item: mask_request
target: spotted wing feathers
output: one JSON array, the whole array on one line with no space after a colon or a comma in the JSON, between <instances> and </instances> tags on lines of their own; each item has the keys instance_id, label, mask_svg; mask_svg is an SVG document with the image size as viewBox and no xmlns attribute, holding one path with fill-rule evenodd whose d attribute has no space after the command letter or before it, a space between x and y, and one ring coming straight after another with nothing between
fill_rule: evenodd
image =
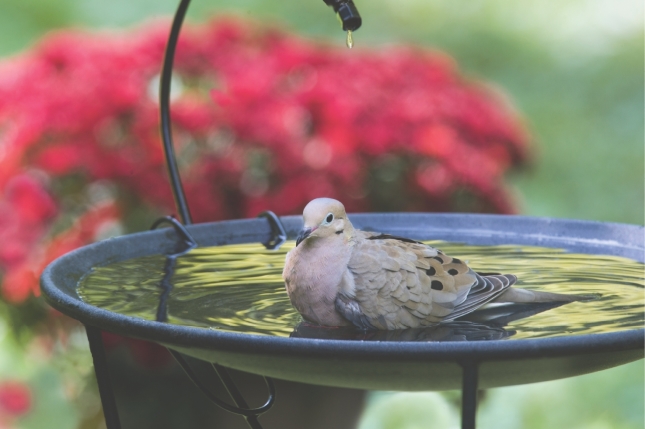
<instances>
[{"instance_id":1,"label":"spotted wing feathers","mask_svg":"<svg viewBox=\"0 0 645 429\"><path fill-rule=\"evenodd\" d=\"M385 329L401 329L425 326L445 320L451 320L466 314L498 296L516 280L513 276L479 276L460 260L446 255L434 248L412 240L401 240L397 237L361 232L357 232L353 242L354 246L348 267L354 282L353 290L340 293L336 301L336 309L358 327Z\"/></svg>"}]
</instances>

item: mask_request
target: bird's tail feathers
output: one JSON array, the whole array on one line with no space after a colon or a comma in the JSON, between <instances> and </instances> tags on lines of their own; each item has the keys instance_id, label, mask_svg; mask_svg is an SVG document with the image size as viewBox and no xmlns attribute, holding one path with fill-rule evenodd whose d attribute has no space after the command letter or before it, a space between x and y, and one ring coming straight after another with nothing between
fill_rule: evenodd
<instances>
[{"instance_id":1,"label":"bird's tail feathers","mask_svg":"<svg viewBox=\"0 0 645 429\"><path fill-rule=\"evenodd\" d=\"M565 302L582 301L591 299L594 297L581 295L574 295L537 291L523 289L515 287L511 287L506 289L504 292L490 302L493 303L534 303L557 302Z\"/></svg>"}]
</instances>

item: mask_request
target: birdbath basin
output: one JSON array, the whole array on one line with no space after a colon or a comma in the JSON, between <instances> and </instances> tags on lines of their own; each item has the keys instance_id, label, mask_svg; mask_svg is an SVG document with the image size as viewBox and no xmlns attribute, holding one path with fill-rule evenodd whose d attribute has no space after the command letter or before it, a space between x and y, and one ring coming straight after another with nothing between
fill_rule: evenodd
<instances>
[{"instance_id":1,"label":"birdbath basin","mask_svg":"<svg viewBox=\"0 0 645 429\"><path fill-rule=\"evenodd\" d=\"M407 391L456 389L462 386L462 366L473 361L478 367L480 389L537 382L569 377L606 369L643 358L644 329L630 329L607 333L527 339L474 341L374 341L268 336L169 324L120 314L87 304L79 298L77 290L79 280L94 267L148 255L169 254L177 251L178 236L173 229L163 229L114 238L83 247L61 257L47 267L41 278L42 292L53 307L87 325L122 335L157 342L181 353L230 368L282 379L314 384L375 390L402 390ZM478 245L524 245L554 248L576 253L621 256L644 262L644 228L638 226L584 221L514 216L446 214L395 214L354 214L350 217L355 227L423 240L440 240ZM272 235L270 226L264 218L189 225L187 229L201 247L269 241ZM281 217L289 238L294 238L303 224L300 216Z\"/></svg>"}]
</instances>

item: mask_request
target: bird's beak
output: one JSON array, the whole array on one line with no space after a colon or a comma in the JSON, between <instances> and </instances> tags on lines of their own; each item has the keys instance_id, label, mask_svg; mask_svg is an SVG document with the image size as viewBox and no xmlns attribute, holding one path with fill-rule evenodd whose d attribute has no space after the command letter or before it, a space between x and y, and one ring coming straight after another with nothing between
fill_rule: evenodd
<instances>
[{"instance_id":1,"label":"bird's beak","mask_svg":"<svg viewBox=\"0 0 645 429\"><path fill-rule=\"evenodd\" d=\"M317 228L305 227L299 233L296 240L296 246L297 246L311 234Z\"/></svg>"}]
</instances>

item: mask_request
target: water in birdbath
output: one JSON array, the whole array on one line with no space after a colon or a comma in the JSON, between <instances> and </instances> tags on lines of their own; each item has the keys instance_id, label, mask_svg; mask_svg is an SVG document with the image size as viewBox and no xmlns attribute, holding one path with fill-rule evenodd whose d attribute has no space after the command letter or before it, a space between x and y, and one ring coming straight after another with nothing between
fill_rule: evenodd
<instances>
[{"instance_id":1,"label":"water in birdbath","mask_svg":"<svg viewBox=\"0 0 645 429\"><path fill-rule=\"evenodd\" d=\"M493 307L477 312L463 320L428 328L391 332L368 332L351 329L321 329L306 325L290 303L281 276L285 255L296 243L288 241L279 251L268 251L260 244L247 244L198 248L177 259L172 277L168 279L172 288L164 301L168 323L225 331L278 336L300 336L341 339L426 341L443 340L517 339L600 333L642 328L645 319L643 304L645 296L644 264L629 259L611 256L576 254L550 248L507 245L499 246L479 246L440 242L427 242L448 254L466 261L476 271L484 273L510 273L518 276L518 287L553 292L594 296L590 300L559 305L526 305L510 307ZM82 300L92 305L126 315L155 321L163 290L161 285L165 275L166 258L161 255L136 258L93 269L79 281L78 292Z\"/></svg>"}]
</instances>

